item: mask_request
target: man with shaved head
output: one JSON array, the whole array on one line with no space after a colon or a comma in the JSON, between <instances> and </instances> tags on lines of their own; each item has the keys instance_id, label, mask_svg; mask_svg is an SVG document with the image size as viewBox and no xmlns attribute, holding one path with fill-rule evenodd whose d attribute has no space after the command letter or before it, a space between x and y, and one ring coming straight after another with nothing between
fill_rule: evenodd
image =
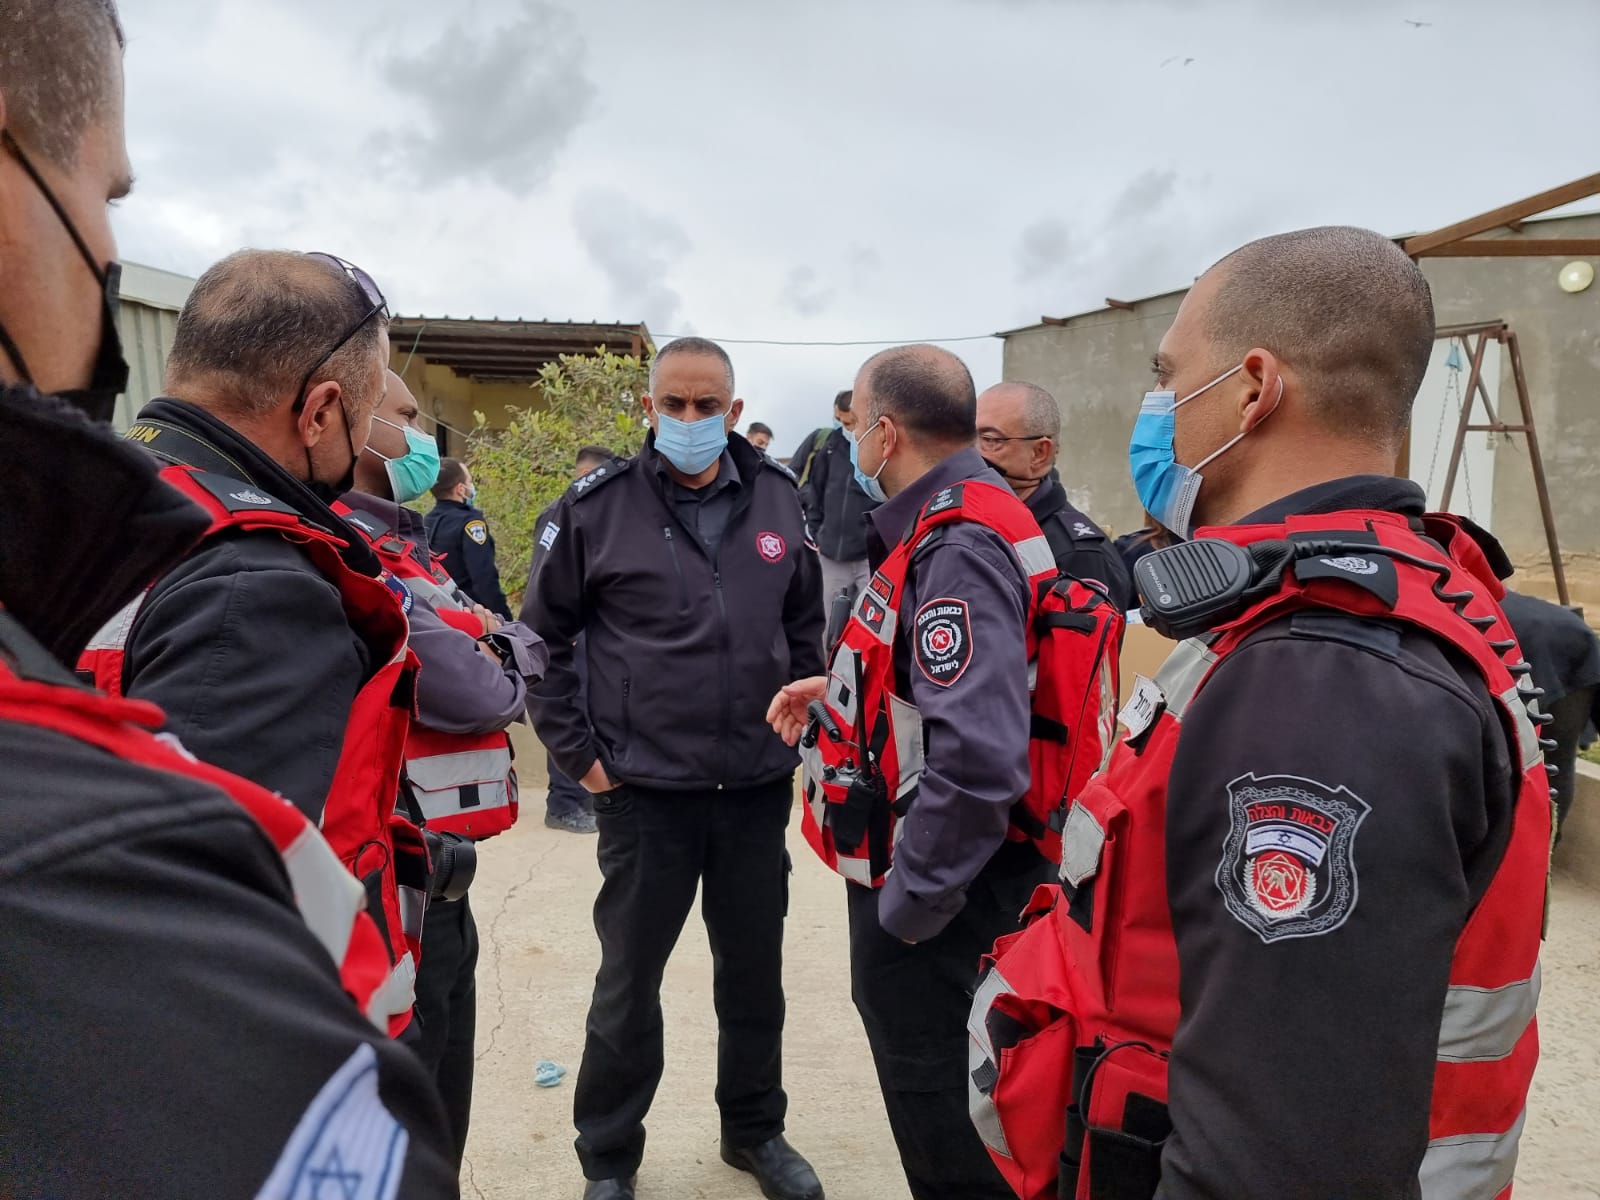
<instances>
[{"instance_id":1,"label":"man with shaved head","mask_svg":"<svg viewBox=\"0 0 1600 1200\"><path fill-rule=\"evenodd\" d=\"M976 451L976 396L970 373L958 357L926 344L884 351L861 367L853 391L855 476L868 496L884 502L870 513L867 543L871 574L831 665L833 693L826 677L798 680L775 697L768 718L792 743L811 719L808 706L824 698L846 713L856 711L854 695L878 696L879 684L863 679L847 632L859 623L893 647L895 669L883 687L898 697L893 738L906 781L923 760L915 789L887 792L905 805L894 833L892 865L878 888L863 859L835 865L847 877L853 998L864 1023L908 1185L915 1200L1006 1198L1011 1194L968 1122L966 1017L977 960L1000 937L1014 930L1032 890L1050 877L1049 863L1029 840L1009 840L1014 811L1029 785L1030 692L1026 621L1032 610L1030 576L1049 563L1048 545L1028 512ZM902 587L883 574L890 551L904 542L913 547ZM807 797L814 802L829 771L807 758ZM878 741L889 721L873 719L870 732L841 731L844 740ZM959 506L962 518L929 527L923 522Z\"/></svg>"},{"instance_id":2,"label":"man with shaved head","mask_svg":"<svg viewBox=\"0 0 1600 1200\"><path fill-rule=\"evenodd\" d=\"M1135 571L1148 621L1183 641L1154 681L1144 679L1122 715L1128 731L1104 774L1075 800L1064 834L1062 892L1051 913L1000 954L972 1013L989 1069L975 1075L974 1120L1019 1194L1199 1198L1508 1196L1537 1048L1538 955L1550 829L1549 790L1518 644L1498 604L1510 563L1490 535L1455 516L1425 516L1423 490L1392 472L1435 335L1430 289L1417 266L1391 241L1365 230L1331 226L1264 238L1223 259L1194 284L1162 341L1130 444L1131 471L1144 508L1186 541L1142 558ZM1059 1017L1006 1022L1054 996Z\"/></svg>"},{"instance_id":3,"label":"man with shaved head","mask_svg":"<svg viewBox=\"0 0 1600 1200\"><path fill-rule=\"evenodd\" d=\"M162 711L94 691L71 669L96 630L183 556L209 525L208 513L162 481L151 458L106 424L127 375L115 324L117 249L106 206L131 187L122 110L122 29L110 0L8 0L0 6L0 470L8 482L0 588L0 956L5 967L5 1036L0 1041L1 1191L22 1198L297 1196L367 1180L363 1196L456 1197L432 1087L410 1052L385 1036L359 1006L383 971L380 933L359 910L361 891L304 818L273 794L196 760L161 731Z\"/></svg>"},{"instance_id":4,"label":"man with shaved head","mask_svg":"<svg viewBox=\"0 0 1600 1200\"><path fill-rule=\"evenodd\" d=\"M1103 530L1069 501L1056 467L1061 430L1061 410L1048 390L1029 382L1009 381L992 386L977 398L978 445L987 463L1003 476L1042 527L1060 572L1097 585L1121 608L1126 609L1132 601L1131 584L1121 558Z\"/></svg>"}]
</instances>

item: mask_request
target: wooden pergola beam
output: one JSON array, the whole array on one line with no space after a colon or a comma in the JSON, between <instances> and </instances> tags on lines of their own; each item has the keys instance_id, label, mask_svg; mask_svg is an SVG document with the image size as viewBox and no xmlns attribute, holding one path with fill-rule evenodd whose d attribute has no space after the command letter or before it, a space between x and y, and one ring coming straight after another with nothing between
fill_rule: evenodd
<instances>
[{"instance_id":1,"label":"wooden pergola beam","mask_svg":"<svg viewBox=\"0 0 1600 1200\"><path fill-rule=\"evenodd\" d=\"M1407 239L1402 248L1413 257L1418 257L1430 250L1501 227L1596 194L1600 192L1600 172L1526 198L1432 232Z\"/></svg>"},{"instance_id":2,"label":"wooden pergola beam","mask_svg":"<svg viewBox=\"0 0 1600 1200\"><path fill-rule=\"evenodd\" d=\"M1411 253L1413 258L1442 257L1533 257L1537 256L1588 257L1600 256L1600 238L1533 239L1529 238L1506 238L1502 239L1470 239L1453 242Z\"/></svg>"}]
</instances>

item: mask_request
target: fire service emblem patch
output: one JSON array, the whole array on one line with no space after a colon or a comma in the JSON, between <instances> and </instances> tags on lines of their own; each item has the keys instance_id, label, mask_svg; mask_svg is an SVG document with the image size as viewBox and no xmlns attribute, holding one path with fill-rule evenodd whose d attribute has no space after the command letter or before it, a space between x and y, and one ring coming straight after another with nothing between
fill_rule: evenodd
<instances>
[{"instance_id":1,"label":"fire service emblem patch","mask_svg":"<svg viewBox=\"0 0 1600 1200\"><path fill-rule=\"evenodd\" d=\"M1348 789L1290 775L1261 776L1249 773L1228 784L1230 827L1215 880L1230 914L1265 942L1325 934L1341 927L1356 906L1358 887L1354 849L1357 832L1371 808Z\"/></svg>"}]
</instances>

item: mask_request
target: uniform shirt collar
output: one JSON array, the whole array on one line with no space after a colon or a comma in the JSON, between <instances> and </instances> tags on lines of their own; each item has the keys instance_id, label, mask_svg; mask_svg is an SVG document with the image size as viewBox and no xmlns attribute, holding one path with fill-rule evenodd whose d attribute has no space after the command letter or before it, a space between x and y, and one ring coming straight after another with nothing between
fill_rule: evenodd
<instances>
[{"instance_id":1,"label":"uniform shirt collar","mask_svg":"<svg viewBox=\"0 0 1600 1200\"><path fill-rule=\"evenodd\" d=\"M1240 525L1279 524L1290 516L1323 514L1352 510L1370 510L1394 512L1419 520L1426 512L1426 498L1422 488L1410 480L1392 476L1368 474L1345 477L1317 484L1290 494L1236 521Z\"/></svg>"},{"instance_id":2,"label":"uniform shirt collar","mask_svg":"<svg viewBox=\"0 0 1600 1200\"><path fill-rule=\"evenodd\" d=\"M885 553L907 530L925 504L940 490L966 480L987 476L992 481L1004 485L1004 481L994 473L975 448L967 448L952 454L869 514L869 518L879 553Z\"/></svg>"}]
</instances>

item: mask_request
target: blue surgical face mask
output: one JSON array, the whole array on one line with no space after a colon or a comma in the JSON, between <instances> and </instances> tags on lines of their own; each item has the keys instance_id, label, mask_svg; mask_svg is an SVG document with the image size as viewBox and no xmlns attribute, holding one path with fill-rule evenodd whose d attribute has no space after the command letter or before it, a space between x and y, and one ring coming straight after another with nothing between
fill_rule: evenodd
<instances>
[{"instance_id":1,"label":"blue surgical face mask","mask_svg":"<svg viewBox=\"0 0 1600 1200\"><path fill-rule=\"evenodd\" d=\"M374 420L403 432L408 448L406 454L396 458L388 458L369 444L366 449L384 461L394 500L398 503L405 504L415 500L432 487L437 480L440 468L440 456L436 441L421 431L374 415Z\"/></svg>"},{"instance_id":2,"label":"blue surgical face mask","mask_svg":"<svg viewBox=\"0 0 1600 1200\"><path fill-rule=\"evenodd\" d=\"M475 483L469 490L466 495L465 500L466 505L470 507L474 505L478 492Z\"/></svg>"},{"instance_id":3,"label":"blue surgical face mask","mask_svg":"<svg viewBox=\"0 0 1600 1200\"><path fill-rule=\"evenodd\" d=\"M728 438L724 419L720 414L688 423L657 411L658 423L655 438L655 448L677 469L687 475L697 475L709 468L722 454L727 444Z\"/></svg>"},{"instance_id":4,"label":"blue surgical face mask","mask_svg":"<svg viewBox=\"0 0 1600 1200\"><path fill-rule=\"evenodd\" d=\"M832 428L835 430L842 430L843 426L842 420L835 416L832 421Z\"/></svg>"},{"instance_id":5,"label":"blue surgical face mask","mask_svg":"<svg viewBox=\"0 0 1600 1200\"><path fill-rule=\"evenodd\" d=\"M1180 400L1171 390L1146 392L1130 443L1130 466L1136 491L1146 511L1162 525L1181 536L1189 536L1193 509L1203 480L1201 470L1239 442L1249 431L1242 431L1192 468L1176 463L1174 447L1175 410L1243 369L1241 363ZM1283 381L1280 376L1277 398L1268 416L1275 411L1283 396Z\"/></svg>"},{"instance_id":6,"label":"blue surgical face mask","mask_svg":"<svg viewBox=\"0 0 1600 1200\"><path fill-rule=\"evenodd\" d=\"M887 496L878 479L887 460L881 462L878 470L869 476L864 473L859 463L859 444L881 426L881 418L859 437L851 438L850 455L855 480L865 494L876 503L886 502Z\"/></svg>"}]
</instances>

